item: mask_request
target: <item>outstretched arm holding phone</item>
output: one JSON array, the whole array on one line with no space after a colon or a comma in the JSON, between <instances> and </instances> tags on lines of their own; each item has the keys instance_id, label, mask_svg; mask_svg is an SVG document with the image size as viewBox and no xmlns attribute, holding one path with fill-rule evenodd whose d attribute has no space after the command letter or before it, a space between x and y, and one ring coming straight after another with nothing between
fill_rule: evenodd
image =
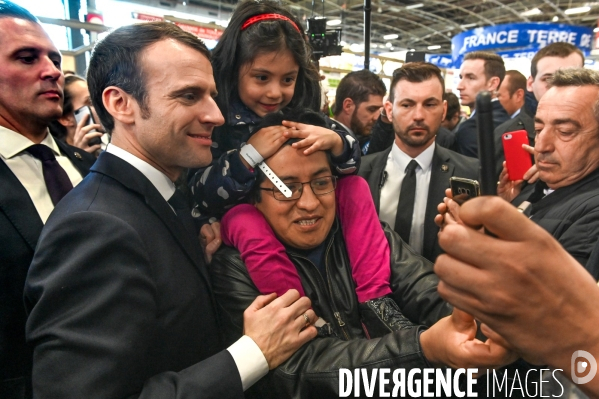
<instances>
[{"instance_id":1,"label":"outstretched arm holding phone","mask_svg":"<svg viewBox=\"0 0 599 399\"><path fill-rule=\"evenodd\" d=\"M491 197L480 197L466 202L459 210L460 223L455 223L449 214L444 215L448 220L439 234L440 244L447 253L438 257L434 270L441 279L438 290L442 297L486 324L484 331L486 335L498 341L503 338L525 359L536 364L544 364L563 369L568 378L575 377L573 353L583 349L599 361L599 287L587 271L573 258L544 230L503 200ZM599 397L599 376L595 376L591 381L579 387L593 397ZM496 237L480 234L480 226L493 233Z\"/></svg>"}]
</instances>

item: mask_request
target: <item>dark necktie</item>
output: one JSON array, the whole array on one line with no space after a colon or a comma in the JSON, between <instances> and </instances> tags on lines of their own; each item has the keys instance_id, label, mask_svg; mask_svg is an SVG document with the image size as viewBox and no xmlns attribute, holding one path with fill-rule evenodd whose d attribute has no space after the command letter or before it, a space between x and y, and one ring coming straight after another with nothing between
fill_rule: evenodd
<instances>
[{"instance_id":1,"label":"dark necktie","mask_svg":"<svg viewBox=\"0 0 599 399\"><path fill-rule=\"evenodd\" d=\"M41 144L36 144L27 148L26 151L42 162L44 180L49 194L54 205L58 203L73 187L72 183L64 169L60 165L56 159L53 152L48 146Z\"/></svg>"},{"instance_id":2,"label":"dark necktie","mask_svg":"<svg viewBox=\"0 0 599 399\"><path fill-rule=\"evenodd\" d=\"M168 202L172 207L175 211L177 217L188 231L190 233L196 234L195 224L191 215L191 210L186 199L184 194L180 191L176 189L175 192L168 201Z\"/></svg>"},{"instance_id":3,"label":"dark necktie","mask_svg":"<svg viewBox=\"0 0 599 399\"><path fill-rule=\"evenodd\" d=\"M401 187L395 223L395 230L400 236L404 242L409 244L410 232L412 224L412 219L413 215L416 190L416 179L415 170L418 164L413 158L406 168L405 175Z\"/></svg>"}]
</instances>

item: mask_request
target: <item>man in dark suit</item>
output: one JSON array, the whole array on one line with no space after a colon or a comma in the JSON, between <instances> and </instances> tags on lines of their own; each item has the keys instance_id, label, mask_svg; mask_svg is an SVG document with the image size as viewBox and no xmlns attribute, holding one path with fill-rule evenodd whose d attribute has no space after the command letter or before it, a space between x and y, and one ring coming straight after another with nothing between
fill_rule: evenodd
<instances>
[{"instance_id":1,"label":"man in dark suit","mask_svg":"<svg viewBox=\"0 0 599 399\"><path fill-rule=\"evenodd\" d=\"M379 76L368 70L362 70L349 73L342 78L336 90L335 102L332 109L334 116L331 120L331 128L335 130L344 130L358 141L363 155L367 153L371 133L372 129L380 114L380 110L383 104L383 98L386 93L386 87L382 80Z\"/></svg>"},{"instance_id":2,"label":"man in dark suit","mask_svg":"<svg viewBox=\"0 0 599 399\"><path fill-rule=\"evenodd\" d=\"M526 112L524 108L525 104L525 97L527 81L524 75L514 69L507 71L504 79L498 91L498 99L510 117L510 119L498 126L494 131L495 147L496 174L498 179L502 169L505 159L502 141L502 134L519 130L526 130L528 137L530 146L534 147L535 134L534 127L534 121Z\"/></svg>"},{"instance_id":3,"label":"man in dark suit","mask_svg":"<svg viewBox=\"0 0 599 399\"><path fill-rule=\"evenodd\" d=\"M487 90L491 92L493 96L492 104L493 122L494 129L509 119L509 116L496 97L496 92L500 85L505 75L505 68L503 60L499 55L489 52L477 51L466 54L460 70L460 80L457 88L460 92L460 97L462 104L468 106L472 110L470 118L461 124L456 134L455 144L453 149L461 154L471 157L478 158L478 151L477 128L475 113L476 99L477 94L482 91Z\"/></svg>"},{"instance_id":4,"label":"man in dark suit","mask_svg":"<svg viewBox=\"0 0 599 399\"><path fill-rule=\"evenodd\" d=\"M274 300L273 295L258 297L244 314L244 336L227 348L223 347L217 312L205 263L188 205L174 184L185 168L206 166L211 160L211 135L214 127L223 123L223 118L214 100L216 90L208 50L200 40L172 24L157 22L119 28L96 45L88 71L90 94L103 125L112 135L112 142L100 156L86 179L60 203L44 228L26 281L25 302L28 310L27 339L34 349L33 368L33 391L35 397L86 398L130 397L159 398L205 397L210 398L243 398L242 392L317 334L312 324L317 319L308 301L293 290Z\"/></svg>"},{"instance_id":5,"label":"man in dark suit","mask_svg":"<svg viewBox=\"0 0 599 399\"><path fill-rule=\"evenodd\" d=\"M29 12L14 4L1 1L0 6L0 286L0 397L6 399L30 397L29 378L31 367L31 354L25 344L25 329L26 315L22 297L25 280L41 230L56 202L73 186L77 185L88 172L95 159L84 151L54 140L48 131L49 123L62 115L63 91L64 78L60 68L61 56L36 19ZM61 184L47 184L45 177L52 179L58 177ZM44 161L35 157L44 156Z\"/></svg>"},{"instance_id":6,"label":"man in dark suit","mask_svg":"<svg viewBox=\"0 0 599 399\"><path fill-rule=\"evenodd\" d=\"M386 151L364 157L359 174L367 180L380 218L398 232L404 241L408 242L416 252L433 261L441 252L437 239L438 228L434 222L438 204L442 202L450 177L455 176L472 179L478 179L478 161L461 155L435 144L435 137L446 111L446 103L443 99L444 87L444 80L439 69L430 63L407 63L394 72L389 99L385 104L386 116L392 120L396 138L394 144Z\"/></svg>"}]
</instances>

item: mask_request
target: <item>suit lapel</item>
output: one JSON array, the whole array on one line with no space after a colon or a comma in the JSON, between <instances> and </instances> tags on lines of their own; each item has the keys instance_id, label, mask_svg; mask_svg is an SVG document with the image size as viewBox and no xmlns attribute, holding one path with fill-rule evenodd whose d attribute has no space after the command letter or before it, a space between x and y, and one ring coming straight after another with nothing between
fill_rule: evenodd
<instances>
[{"instance_id":1,"label":"suit lapel","mask_svg":"<svg viewBox=\"0 0 599 399\"><path fill-rule=\"evenodd\" d=\"M143 197L147 206L159 217L191 261L192 261L207 284L210 286L210 282L203 259L203 255L200 248L199 239L188 232L169 205L158 191L144 175L125 161L109 153L103 152L91 169L92 171L106 175L119 182L129 189L137 193Z\"/></svg>"},{"instance_id":2,"label":"suit lapel","mask_svg":"<svg viewBox=\"0 0 599 399\"><path fill-rule=\"evenodd\" d=\"M431 254L437 242L437 228L434 222L434 218L438 212L437 209L438 204L442 202L445 195L444 190L449 187L449 178L453 175L455 166L451 163L449 157L444 154L445 151L439 146L435 146L435 150L431 168L431 176L427 201L424 226L424 236L423 255L428 256Z\"/></svg>"},{"instance_id":3,"label":"suit lapel","mask_svg":"<svg viewBox=\"0 0 599 399\"><path fill-rule=\"evenodd\" d=\"M43 227L43 223L27 191L10 169L3 161L0 161L0 208L33 251L35 248Z\"/></svg>"},{"instance_id":4,"label":"suit lapel","mask_svg":"<svg viewBox=\"0 0 599 399\"><path fill-rule=\"evenodd\" d=\"M89 155L82 150L75 147L72 147L59 140L55 140L63 155L67 157L78 171L84 177L88 174L91 166L94 163L89 161Z\"/></svg>"}]
</instances>

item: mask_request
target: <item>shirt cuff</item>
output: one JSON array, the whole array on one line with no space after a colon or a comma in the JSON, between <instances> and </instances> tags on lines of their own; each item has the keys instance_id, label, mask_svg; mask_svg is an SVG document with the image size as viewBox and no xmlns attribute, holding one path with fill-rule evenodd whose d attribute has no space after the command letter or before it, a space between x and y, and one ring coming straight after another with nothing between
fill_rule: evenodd
<instances>
[{"instance_id":1,"label":"shirt cuff","mask_svg":"<svg viewBox=\"0 0 599 399\"><path fill-rule=\"evenodd\" d=\"M238 369L241 378L243 390L245 391L268 373L269 369L268 364L262 352L256 343L248 336L244 335L237 341L227 348L234 360Z\"/></svg>"}]
</instances>

